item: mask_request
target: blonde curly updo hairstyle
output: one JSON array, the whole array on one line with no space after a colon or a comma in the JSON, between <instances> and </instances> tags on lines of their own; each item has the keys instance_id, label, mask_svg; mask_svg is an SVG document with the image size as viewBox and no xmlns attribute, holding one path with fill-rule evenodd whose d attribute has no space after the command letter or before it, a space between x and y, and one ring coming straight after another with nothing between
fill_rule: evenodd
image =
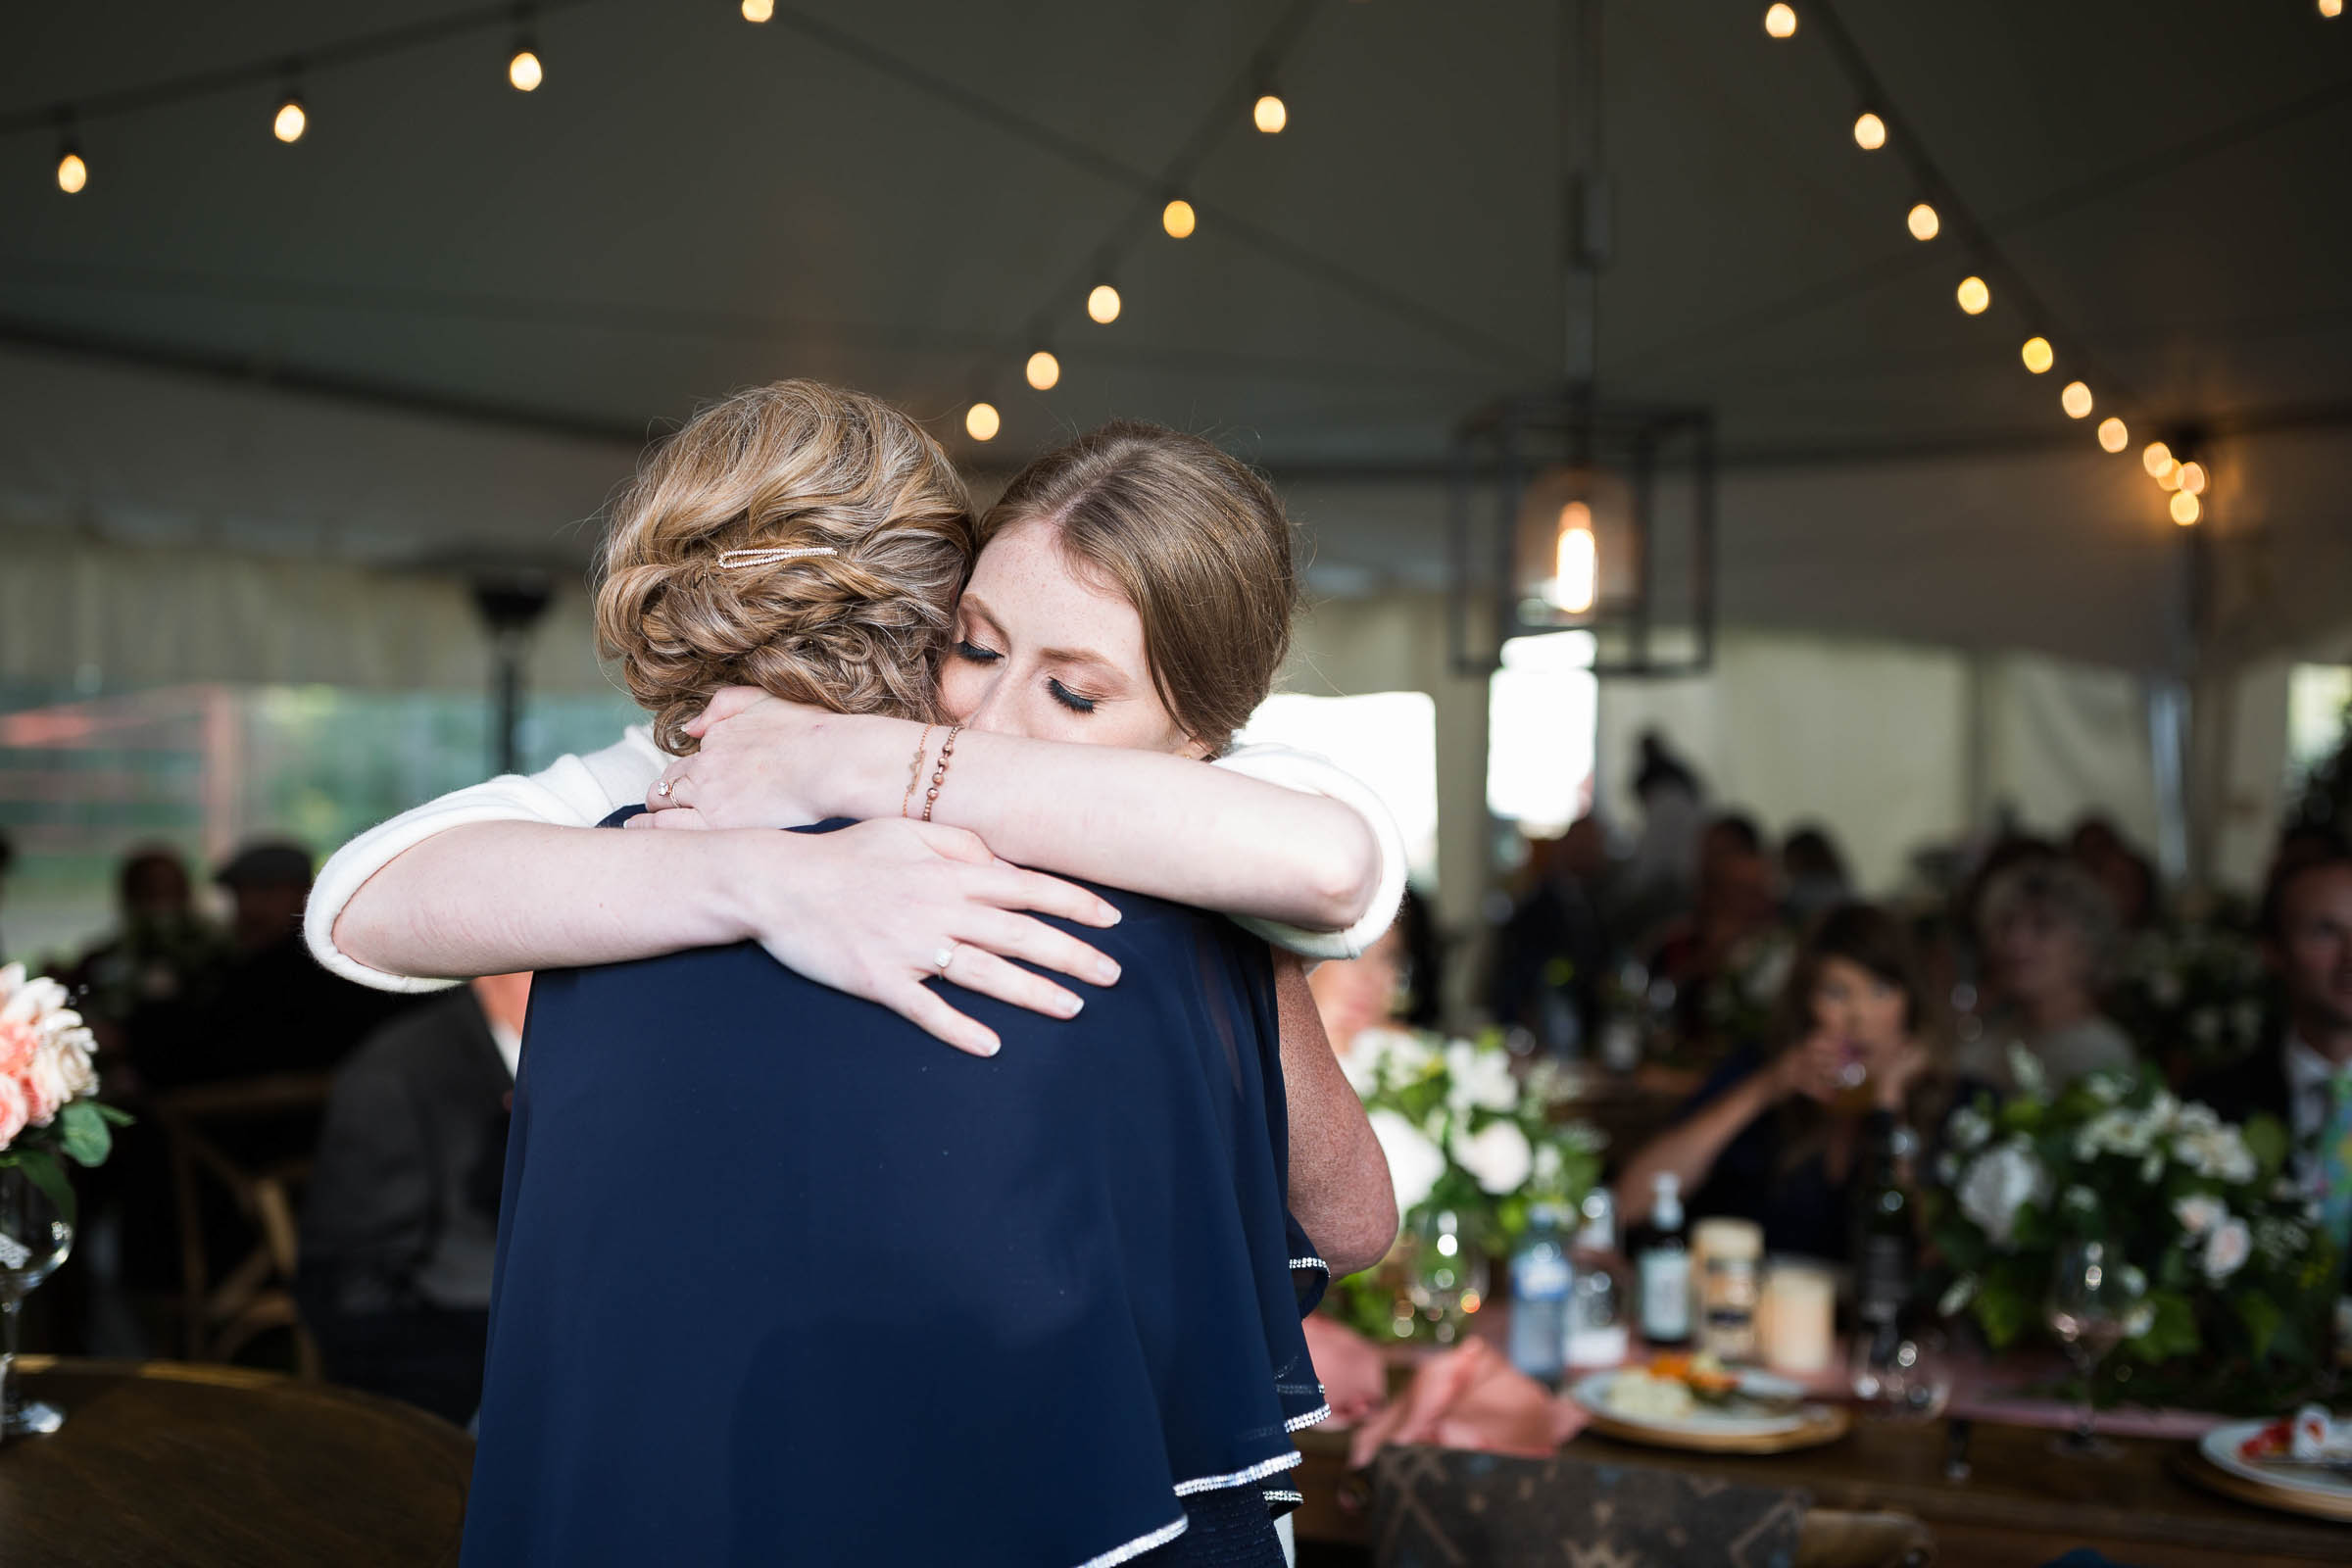
<instances>
[{"instance_id":1,"label":"blonde curly updo hairstyle","mask_svg":"<svg viewBox=\"0 0 2352 1568\"><path fill-rule=\"evenodd\" d=\"M613 504L599 571L595 617L601 646L618 661L629 692L654 717L654 736L664 751L683 756L697 744L682 728L722 686L755 685L782 698L847 712L931 716L936 667L976 545L968 494L940 446L910 418L873 398L809 380L784 380L739 392L702 411L652 454ZM721 563L729 552L829 549L833 554Z\"/></svg>"}]
</instances>

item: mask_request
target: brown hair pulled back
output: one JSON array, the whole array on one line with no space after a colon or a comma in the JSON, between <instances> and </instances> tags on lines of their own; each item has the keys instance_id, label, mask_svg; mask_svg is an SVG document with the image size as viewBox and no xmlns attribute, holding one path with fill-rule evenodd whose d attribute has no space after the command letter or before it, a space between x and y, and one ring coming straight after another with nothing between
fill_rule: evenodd
<instances>
[{"instance_id":1,"label":"brown hair pulled back","mask_svg":"<svg viewBox=\"0 0 2352 1568\"><path fill-rule=\"evenodd\" d=\"M599 572L595 619L601 646L619 659L623 680L636 701L653 714L655 738L665 751L684 755L696 745L681 729L720 687L742 683L840 711L930 716L936 664L974 548L968 494L943 451L912 419L873 398L809 380L786 380L741 391L703 410L649 457L613 504ZM830 547L836 554L722 567L721 555L735 550Z\"/></svg>"},{"instance_id":2,"label":"brown hair pulled back","mask_svg":"<svg viewBox=\"0 0 2352 1568\"><path fill-rule=\"evenodd\" d=\"M1037 459L1018 474L979 523L980 546L1014 524L1041 519L1054 525L1072 564L1133 604L1141 619L1152 679L1162 702L1188 736L1220 751L1269 692L1289 646L1297 590L1289 525L1278 499L1260 475L1205 439L1142 421L1115 420Z\"/></svg>"}]
</instances>

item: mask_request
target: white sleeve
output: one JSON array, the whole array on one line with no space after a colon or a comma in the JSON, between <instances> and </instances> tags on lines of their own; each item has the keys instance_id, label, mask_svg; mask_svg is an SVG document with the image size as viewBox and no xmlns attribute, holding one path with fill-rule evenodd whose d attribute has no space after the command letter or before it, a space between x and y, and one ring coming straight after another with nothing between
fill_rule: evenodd
<instances>
[{"instance_id":1,"label":"white sleeve","mask_svg":"<svg viewBox=\"0 0 2352 1568\"><path fill-rule=\"evenodd\" d=\"M644 727L634 727L616 745L585 756L567 755L541 772L530 776L503 775L442 796L364 832L338 850L317 876L305 913L305 938L315 958L331 972L377 990L426 993L456 984L452 979L389 974L362 964L334 946L333 927L353 895L383 866L424 839L454 827L485 821L532 821L564 826L593 827L617 808L641 803L666 762Z\"/></svg>"},{"instance_id":2,"label":"white sleeve","mask_svg":"<svg viewBox=\"0 0 2352 1568\"><path fill-rule=\"evenodd\" d=\"M1240 747L1215 760L1214 764L1261 781L1332 799L1354 808L1372 830L1382 861L1377 886L1366 911L1354 924L1341 931L1314 931L1255 917L1233 916L1238 924L1277 946L1312 959L1353 958L1359 956L1385 933L1398 910L1406 884L1406 856L1401 834L1387 807L1367 785L1323 757L1282 745L1265 743Z\"/></svg>"}]
</instances>

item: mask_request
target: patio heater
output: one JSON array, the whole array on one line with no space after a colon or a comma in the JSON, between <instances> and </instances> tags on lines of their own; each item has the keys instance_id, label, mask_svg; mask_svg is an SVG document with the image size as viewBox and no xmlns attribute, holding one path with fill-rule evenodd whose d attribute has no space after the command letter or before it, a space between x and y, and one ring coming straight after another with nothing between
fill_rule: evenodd
<instances>
[{"instance_id":1,"label":"patio heater","mask_svg":"<svg viewBox=\"0 0 2352 1568\"><path fill-rule=\"evenodd\" d=\"M1502 645L1517 637L1579 629L1593 637L1592 669L1600 677L1693 675L1711 667L1714 624L1715 452L1712 411L1702 408L1610 403L1596 386L1600 275L1610 255L1611 191L1604 169L1601 0L1563 0L1560 11L1564 368L1560 381L1482 407L1458 425L1452 443L1448 528L1450 551L1449 641L1452 663L1463 674L1491 673L1500 666Z\"/></svg>"},{"instance_id":2,"label":"patio heater","mask_svg":"<svg viewBox=\"0 0 2352 1568\"><path fill-rule=\"evenodd\" d=\"M524 664L531 630L547 609L552 589L544 572L524 571L477 574L472 583L473 601L492 640L491 757L494 772L502 774L520 772L519 731Z\"/></svg>"}]
</instances>

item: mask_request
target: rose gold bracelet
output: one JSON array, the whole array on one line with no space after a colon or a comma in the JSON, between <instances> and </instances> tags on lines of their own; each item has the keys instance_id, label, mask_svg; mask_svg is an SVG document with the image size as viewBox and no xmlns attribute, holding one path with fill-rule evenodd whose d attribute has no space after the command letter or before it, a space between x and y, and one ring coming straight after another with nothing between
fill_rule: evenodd
<instances>
[{"instance_id":1,"label":"rose gold bracelet","mask_svg":"<svg viewBox=\"0 0 2352 1568\"><path fill-rule=\"evenodd\" d=\"M934 808L949 770L956 739L962 731L962 725L952 725L949 729L926 794L921 819L926 822L932 821Z\"/></svg>"},{"instance_id":2,"label":"rose gold bracelet","mask_svg":"<svg viewBox=\"0 0 2352 1568\"><path fill-rule=\"evenodd\" d=\"M910 816L913 795L921 780L923 764L928 748L930 735L937 726L932 724L925 724L910 764L909 782L903 797L901 814L903 818Z\"/></svg>"}]
</instances>

